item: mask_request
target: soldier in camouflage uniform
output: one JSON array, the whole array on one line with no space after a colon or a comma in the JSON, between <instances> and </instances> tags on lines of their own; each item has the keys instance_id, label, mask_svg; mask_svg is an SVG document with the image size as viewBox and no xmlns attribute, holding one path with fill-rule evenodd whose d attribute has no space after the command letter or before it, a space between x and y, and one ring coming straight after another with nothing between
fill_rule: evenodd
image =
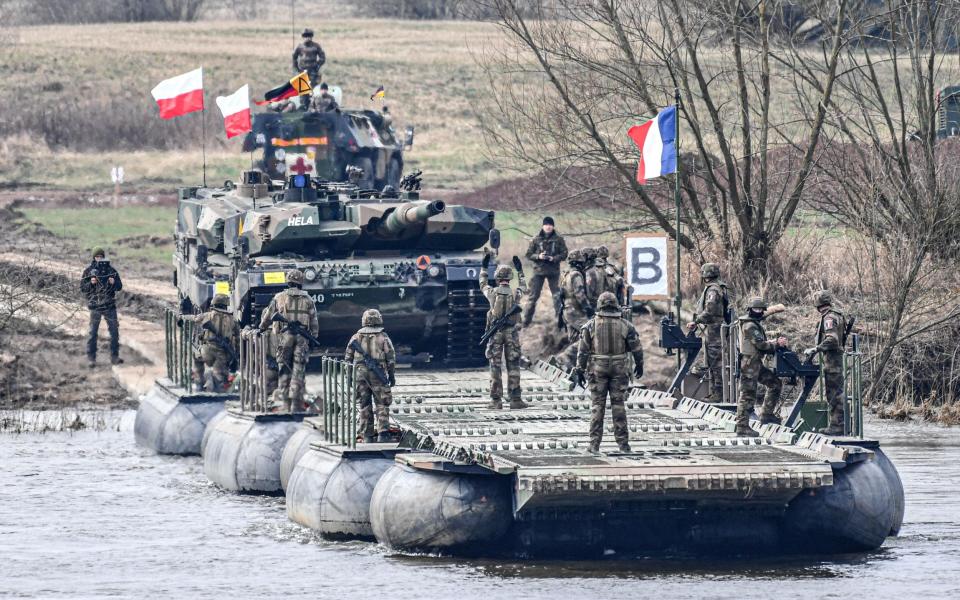
<instances>
[{"instance_id":1,"label":"soldier in camouflage uniform","mask_svg":"<svg viewBox=\"0 0 960 600\"><path fill-rule=\"evenodd\" d=\"M781 336L774 341L768 340L761 322L764 318L768 304L763 298L755 297L749 301L747 313L739 319L740 351L741 355L740 376L740 386L736 417L736 434L741 436L756 437L760 435L749 426L749 415L757 401L757 391L758 383L766 386L766 393L760 412L761 423L779 423L780 419L776 414L781 394L782 382L773 371L764 365L764 356L775 354L777 347L787 347L787 339Z\"/></svg>"},{"instance_id":2,"label":"soldier in camouflage uniform","mask_svg":"<svg viewBox=\"0 0 960 600\"><path fill-rule=\"evenodd\" d=\"M491 401L489 408L502 409L503 386L502 381L502 363L506 362L508 392L511 410L529 406L521 400L520 371L521 350L518 326L518 315L513 315L505 326L490 337L487 343L485 355L489 362L490 372L490 391ZM497 319L507 314L513 306L520 303L527 289L521 272L519 276L519 286L515 291L510 285L513 275L513 269L507 265L498 265L493 276L497 285L490 285L487 266L490 255L486 255L479 277L480 287L490 306L486 322L488 328Z\"/></svg>"},{"instance_id":3,"label":"soldier in camouflage uniform","mask_svg":"<svg viewBox=\"0 0 960 600\"><path fill-rule=\"evenodd\" d=\"M198 346L194 352L193 379L207 392L222 392L235 365L239 340L239 326L229 309L230 298L224 294L216 294L211 302L211 310L195 316L182 316L194 322ZM232 354L223 347L224 341L232 350ZM208 322L213 331L204 328ZM220 340L215 339L219 336Z\"/></svg>"},{"instance_id":4,"label":"soldier in camouflage uniform","mask_svg":"<svg viewBox=\"0 0 960 600\"><path fill-rule=\"evenodd\" d=\"M325 62L325 54L321 46L313 41L314 33L311 29L305 29L302 34L302 43L294 50L292 58L293 64L293 71L297 73L306 71L310 79L311 86L315 86L319 78L319 71Z\"/></svg>"},{"instance_id":5,"label":"soldier in camouflage uniform","mask_svg":"<svg viewBox=\"0 0 960 600\"><path fill-rule=\"evenodd\" d=\"M820 290L813 295L813 302L821 316L817 331L817 346L806 350L805 355L810 356L820 352L824 381L824 390L829 407L829 425L819 432L829 435L845 435L845 429L843 411L844 400L843 355L846 344L847 322L843 313L832 307L832 295L827 290Z\"/></svg>"},{"instance_id":6,"label":"soldier in camouflage uniform","mask_svg":"<svg viewBox=\"0 0 960 600\"><path fill-rule=\"evenodd\" d=\"M630 378L628 356L632 354L634 362L634 376L642 378L644 361L642 349L637 331L631 323L622 318L620 308L615 295L609 292L603 292L598 300L596 315L585 324L581 329L575 377L582 382L586 371L592 400L592 415L590 427L590 452L598 452L603 435L603 423L607 398L609 394L615 439L621 452L630 452L628 427L624 404L628 390Z\"/></svg>"},{"instance_id":7,"label":"soldier in camouflage uniform","mask_svg":"<svg viewBox=\"0 0 960 600\"><path fill-rule=\"evenodd\" d=\"M599 272L599 277L598 288L601 292L608 291L617 296L618 301L622 301L623 280L622 274L619 270L609 259L609 249L603 245L596 248L597 256L595 264Z\"/></svg>"},{"instance_id":8,"label":"soldier in camouflage uniform","mask_svg":"<svg viewBox=\"0 0 960 600\"><path fill-rule=\"evenodd\" d=\"M721 281L719 267L712 263L705 263L701 268L701 275L705 286L695 308L693 322L688 324L688 329L693 332L699 324L704 326L704 370L710 376L711 389L709 398L718 403L723 398L722 379L722 357L721 326L727 320L728 298L726 284Z\"/></svg>"},{"instance_id":9,"label":"soldier in camouflage uniform","mask_svg":"<svg viewBox=\"0 0 960 600\"><path fill-rule=\"evenodd\" d=\"M584 257L584 274L585 286L588 299L591 306L595 306L598 300L600 294L604 291L605 281L601 269L597 267L596 263L598 255L598 249L593 247L586 247L582 249Z\"/></svg>"},{"instance_id":10,"label":"soldier in camouflage uniform","mask_svg":"<svg viewBox=\"0 0 960 600\"><path fill-rule=\"evenodd\" d=\"M589 318L593 318L594 310L587 297L583 271L585 265L582 251L576 249L569 252L568 259L569 268L564 274L561 280L564 301L563 316L566 324L569 343L565 350L556 356L555 363L566 369L574 367L580 338L580 330Z\"/></svg>"},{"instance_id":11,"label":"soldier in camouflage uniform","mask_svg":"<svg viewBox=\"0 0 960 600\"><path fill-rule=\"evenodd\" d=\"M543 218L541 231L531 240L525 256L534 263L534 275L530 283L528 302L523 313L523 326L528 327L532 321L543 286L546 281L550 286L551 298L556 297L559 291L560 263L567 258L568 252L564 239L555 231L553 218L548 216Z\"/></svg>"},{"instance_id":12,"label":"soldier in camouflage uniform","mask_svg":"<svg viewBox=\"0 0 960 600\"><path fill-rule=\"evenodd\" d=\"M306 365L309 358L309 341L302 336L295 333L282 323L271 322L273 315L279 313L290 322L297 321L315 337L320 333L315 303L302 289L303 273L296 268L286 272L287 289L277 294L263 312L260 325L261 332L272 327L277 346L276 359L279 369L279 379L274 398L275 403L283 405L288 412L300 412L303 408L304 382Z\"/></svg>"},{"instance_id":13,"label":"soldier in camouflage uniform","mask_svg":"<svg viewBox=\"0 0 960 600\"><path fill-rule=\"evenodd\" d=\"M390 441L389 426L389 407L392 402L391 386L395 385L396 353L390 337L384 331L382 315L377 309L369 309L362 314L362 326L349 341L344 357L345 362L354 363L355 399L360 410L359 429L367 443ZM379 364L381 370L388 377L388 382L384 383L377 374L367 367L364 361L364 356L353 348L354 342L358 343L365 353ZM376 407L376 431L378 436L374 435L373 401Z\"/></svg>"}]
</instances>

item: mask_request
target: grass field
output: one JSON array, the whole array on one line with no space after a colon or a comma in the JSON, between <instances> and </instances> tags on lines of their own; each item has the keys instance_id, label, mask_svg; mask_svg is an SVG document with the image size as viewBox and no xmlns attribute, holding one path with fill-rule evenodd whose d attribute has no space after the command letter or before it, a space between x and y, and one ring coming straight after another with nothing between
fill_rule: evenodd
<instances>
[{"instance_id":1,"label":"grass field","mask_svg":"<svg viewBox=\"0 0 960 600\"><path fill-rule=\"evenodd\" d=\"M226 142L214 98L249 83L254 97L290 78L291 35L289 23L202 22L33 27L17 29L16 43L5 49L0 61L0 101L0 121L12 118L14 104L20 110L53 111L63 106L74 110L96 110L97 99L136 104L141 114L143 135L173 136L194 131L201 116L189 115L167 122L156 117L150 90L161 80L203 65L206 91L209 175L214 180L235 177L250 159L240 152L239 138ZM472 189L490 182L492 171L483 158L483 143L474 111L474 101L484 93L484 79L472 53L498 34L491 25L465 22L409 22L345 19L312 24L328 56L323 79L343 88L346 107L379 108L368 96L382 84L398 130L411 123L417 127L416 144L407 157L409 167L424 169L429 186L442 189ZM0 184L91 190L110 186L109 166L123 164L129 185L155 189L195 182L199 179L200 139L188 140L189 150L131 152L79 152L47 147L43 141L29 135L0 141ZM26 89L34 100L23 106Z\"/></svg>"}]
</instances>

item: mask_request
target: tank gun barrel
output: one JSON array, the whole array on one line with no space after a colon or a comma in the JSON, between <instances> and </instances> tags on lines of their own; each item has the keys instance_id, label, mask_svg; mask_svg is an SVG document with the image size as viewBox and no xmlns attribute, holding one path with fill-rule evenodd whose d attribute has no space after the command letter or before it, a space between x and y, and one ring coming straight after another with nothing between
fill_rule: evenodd
<instances>
[{"instance_id":1,"label":"tank gun barrel","mask_svg":"<svg viewBox=\"0 0 960 600\"><path fill-rule=\"evenodd\" d=\"M409 202L402 205L389 212L385 217L376 224L375 230L379 235L394 236L402 234L406 228L425 222L429 218L445 211L445 202L438 200L430 201L425 200Z\"/></svg>"}]
</instances>

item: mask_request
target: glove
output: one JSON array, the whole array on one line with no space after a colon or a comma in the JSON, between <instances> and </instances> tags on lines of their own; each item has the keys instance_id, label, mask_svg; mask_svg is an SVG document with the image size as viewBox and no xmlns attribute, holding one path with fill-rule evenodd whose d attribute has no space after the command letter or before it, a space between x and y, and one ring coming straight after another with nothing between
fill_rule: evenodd
<instances>
[{"instance_id":1,"label":"glove","mask_svg":"<svg viewBox=\"0 0 960 600\"><path fill-rule=\"evenodd\" d=\"M583 369L579 368L576 368L573 373L573 379L576 384L582 387L586 387L587 383L585 375Z\"/></svg>"},{"instance_id":2,"label":"glove","mask_svg":"<svg viewBox=\"0 0 960 600\"><path fill-rule=\"evenodd\" d=\"M640 363L635 363L634 368L634 375L636 379L639 379L643 377L644 370L643 369L643 365Z\"/></svg>"},{"instance_id":3,"label":"glove","mask_svg":"<svg viewBox=\"0 0 960 600\"><path fill-rule=\"evenodd\" d=\"M392 387L396 386L396 380L395 375L394 373L390 373L388 377L390 386Z\"/></svg>"},{"instance_id":4,"label":"glove","mask_svg":"<svg viewBox=\"0 0 960 600\"><path fill-rule=\"evenodd\" d=\"M809 357L817 353L817 349L816 347L812 347L804 350L803 353L806 357Z\"/></svg>"},{"instance_id":5,"label":"glove","mask_svg":"<svg viewBox=\"0 0 960 600\"><path fill-rule=\"evenodd\" d=\"M515 268L518 272L522 272L522 264L518 256L513 256L512 261Z\"/></svg>"},{"instance_id":6,"label":"glove","mask_svg":"<svg viewBox=\"0 0 960 600\"><path fill-rule=\"evenodd\" d=\"M490 263L490 254L486 253L485 252L482 261L482 267L485 272L488 268Z\"/></svg>"}]
</instances>

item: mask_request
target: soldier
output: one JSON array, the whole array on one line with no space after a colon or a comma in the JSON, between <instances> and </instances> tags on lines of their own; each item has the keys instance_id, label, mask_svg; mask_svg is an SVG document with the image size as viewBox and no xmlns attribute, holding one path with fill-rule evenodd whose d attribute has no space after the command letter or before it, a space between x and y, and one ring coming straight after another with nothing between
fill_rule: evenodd
<instances>
[{"instance_id":1,"label":"soldier","mask_svg":"<svg viewBox=\"0 0 960 600\"><path fill-rule=\"evenodd\" d=\"M312 102L312 109L316 112L331 112L338 109L338 105L333 95L329 93L329 88L326 81L319 86L319 91Z\"/></svg>"},{"instance_id":2,"label":"soldier","mask_svg":"<svg viewBox=\"0 0 960 600\"><path fill-rule=\"evenodd\" d=\"M289 322L298 322L315 337L320 333L315 303L302 289L303 273L296 268L286 272L287 289L277 294L263 312L259 330L264 331L272 326L276 344L276 361L279 368L278 384L275 394L275 402L283 405L288 412L299 412L303 407L304 381L306 364L309 358L309 343L307 339L291 330L288 325L272 322L273 314L280 314Z\"/></svg>"},{"instance_id":3,"label":"soldier","mask_svg":"<svg viewBox=\"0 0 960 600\"><path fill-rule=\"evenodd\" d=\"M320 45L313 41L314 33L311 29L305 29L302 33L302 43L294 50L292 58L293 64L293 70L297 73L306 71L310 79L311 86L315 86L320 77L319 71L325 62L325 54Z\"/></svg>"},{"instance_id":4,"label":"soldier","mask_svg":"<svg viewBox=\"0 0 960 600\"><path fill-rule=\"evenodd\" d=\"M534 263L534 275L531 281L528 302L523 315L523 326L528 327L532 321L545 280L549 285L552 298L559 292L560 263L567 258L568 252L564 239L555 230L554 220L549 215L543 218L541 231L531 240L525 256Z\"/></svg>"},{"instance_id":5,"label":"soldier","mask_svg":"<svg viewBox=\"0 0 960 600\"><path fill-rule=\"evenodd\" d=\"M618 301L622 301L621 296L623 280L622 275L619 270L613 263L608 260L609 254L609 249L604 244L596 248L597 254L595 264L599 271L600 280L598 285L600 292L609 291L617 296Z\"/></svg>"},{"instance_id":6,"label":"soldier","mask_svg":"<svg viewBox=\"0 0 960 600\"><path fill-rule=\"evenodd\" d=\"M366 443L390 441L389 426L389 407L392 402L391 386L396 384L395 376L396 354L391 339L384 331L382 315L377 309L365 310L362 316L362 326L349 341L344 357L345 362L354 363L355 398L360 409L359 428ZM379 367L379 374L366 365L365 360L374 360ZM374 425L372 396L376 406L376 429L378 436L374 436ZM383 382L381 376L385 376L389 381Z\"/></svg>"},{"instance_id":7,"label":"soldier","mask_svg":"<svg viewBox=\"0 0 960 600\"><path fill-rule=\"evenodd\" d=\"M704 325L704 370L710 376L711 389L709 399L720 402L723 396L722 375L722 346L720 334L722 324L726 321L728 308L728 298L726 284L720 280L720 269L715 263L705 263L701 268L701 276L705 285L695 309L693 322L687 324L691 332L699 325Z\"/></svg>"},{"instance_id":8,"label":"soldier","mask_svg":"<svg viewBox=\"0 0 960 600\"><path fill-rule=\"evenodd\" d=\"M739 319L740 349L741 359L739 396L736 415L736 434L741 436L756 437L760 435L749 426L749 415L757 400L757 383L763 384L766 388L766 394L760 411L761 423L779 423L781 419L775 414L779 403L782 385L779 377L763 363L764 355L774 354L777 347L787 347L787 339L781 336L774 341L768 341L761 322L765 317L768 304L762 297L755 297L750 300L747 313Z\"/></svg>"},{"instance_id":9,"label":"soldier","mask_svg":"<svg viewBox=\"0 0 960 600\"><path fill-rule=\"evenodd\" d=\"M90 368L94 368L96 364L98 333L101 320L106 320L110 341L111 364L120 364L124 362L119 356L119 325L116 308L116 293L122 289L122 282L119 274L105 258L105 251L98 247L93 249L91 264L83 271L80 282L80 289L86 298L89 311L89 331L86 352Z\"/></svg>"},{"instance_id":10,"label":"soldier","mask_svg":"<svg viewBox=\"0 0 960 600\"><path fill-rule=\"evenodd\" d=\"M199 346L195 351L193 373L194 381L201 385L202 389L209 392L222 392L235 365L237 358L236 349L239 345L239 325L229 310L230 298L224 294L216 294L211 302L211 310L195 316L185 315L181 319L194 321L196 325L197 339Z\"/></svg>"},{"instance_id":11,"label":"soldier","mask_svg":"<svg viewBox=\"0 0 960 600\"><path fill-rule=\"evenodd\" d=\"M501 409L503 392L502 375L502 362L506 363L508 378L507 383L511 409L519 409L529 406L521 400L520 369L521 350L518 327L518 318L515 314L509 317L505 325L491 336L487 343L485 355L489 362L491 383L490 388L491 403L488 408ZM481 290L491 306L488 311L486 324L488 329L495 321L511 312L514 306L519 305L523 295L527 292L523 274L519 272L519 287L514 291L510 285L514 272L509 265L497 265L494 275L496 286L489 285L488 278L489 255L485 255L479 278ZM514 256L514 262L519 264L519 260Z\"/></svg>"},{"instance_id":12,"label":"soldier","mask_svg":"<svg viewBox=\"0 0 960 600\"><path fill-rule=\"evenodd\" d=\"M589 388L592 399L592 415L590 427L590 452L597 453L603 436L603 425L606 402L609 394L615 439L621 452L630 452L628 427L624 404L630 380L628 355L632 354L634 361L634 375L640 379L643 374L644 357L638 334L633 325L623 318L615 295L609 292L603 292L598 300L596 314L581 329L575 376L581 382L585 380L584 371L589 368Z\"/></svg>"},{"instance_id":13,"label":"soldier","mask_svg":"<svg viewBox=\"0 0 960 600\"><path fill-rule=\"evenodd\" d=\"M590 304L587 296L583 273L584 263L582 251L576 249L569 252L568 259L569 268L564 274L561 280L564 301L563 310L563 316L568 332L569 344L563 352L557 355L556 362L560 366L566 369L574 367L580 336L580 330L587 320L594 316L594 305Z\"/></svg>"},{"instance_id":14,"label":"soldier","mask_svg":"<svg viewBox=\"0 0 960 600\"><path fill-rule=\"evenodd\" d=\"M821 290L813 294L813 302L821 316L817 331L817 345L804 351L806 357L820 352L824 381L824 390L829 407L829 425L819 432L829 435L844 435L845 431L843 411L844 395L843 364L843 355L846 344L847 322L844 314L832 307L832 296L829 291Z\"/></svg>"},{"instance_id":15,"label":"soldier","mask_svg":"<svg viewBox=\"0 0 960 600\"><path fill-rule=\"evenodd\" d=\"M584 277L587 296L591 306L596 305L600 294L604 291L605 283L601 270L597 266L598 249L593 247L585 247L582 251L584 255Z\"/></svg>"}]
</instances>

